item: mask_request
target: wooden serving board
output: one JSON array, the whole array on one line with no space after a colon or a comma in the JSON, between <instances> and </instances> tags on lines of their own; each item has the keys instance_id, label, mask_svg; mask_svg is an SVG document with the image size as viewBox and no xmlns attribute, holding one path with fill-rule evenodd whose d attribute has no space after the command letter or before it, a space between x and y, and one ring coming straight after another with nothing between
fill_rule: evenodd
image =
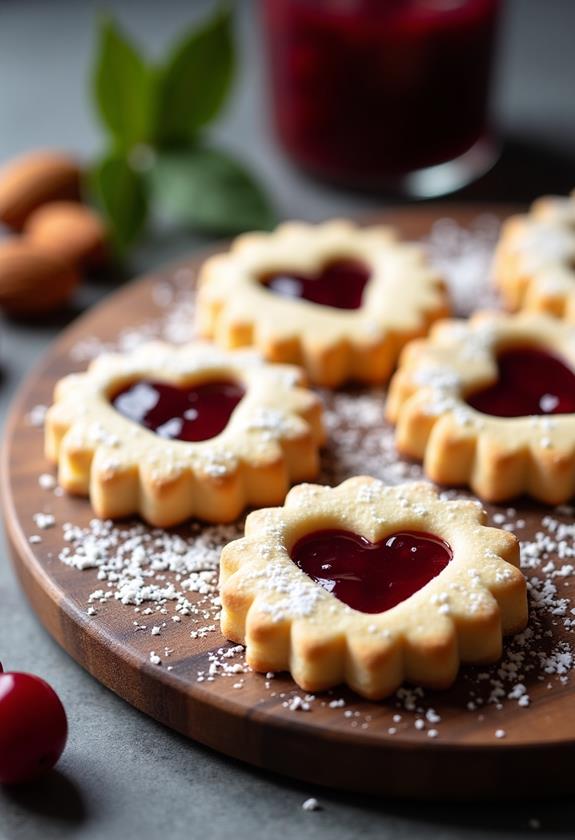
<instances>
[{"instance_id":1,"label":"wooden serving board","mask_svg":"<svg viewBox=\"0 0 575 840\"><path fill-rule=\"evenodd\" d=\"M38 476L52 471L42 452L42 429L29 422L35 406L49 404L54 383L65 374L85 367L85 358L99 342L130 344L132 331L177 333L185 322L185 302L192 293L194 274L204 255L200 254L116 292L65 331L25 382L14 405L4 439L1 499L15 566L31 604L48 631L92 675L136 707L183 734L241 760L309 782L376 794L430 798L467 798L529 796L575 789L571 763L575 757L575 693L568 674L557 674L562 651L568 665L571 632L560 615L544 609L533 612L533 637L506 657L501 681L496 667L482 670L464 668L453 690L441 693L408 694L379 703L364 702L345 689L307 699L286 674L269 679L243 670L241 653L228 660L238 664L238 675L224 676L218 665L213 679L208 679L210 661L219 660L229 646L216 629L189 635L202 624L194 617L172 621L174 603L151 615L112 597L89 610L90 594L102 586L95 569L80 571L57 559L65 544L62 527L66 521L87 529L93 517L88 501L55 494L39 484ZM349 392L338 397L325 396L335 430L324 456L323 481L338 481L362 462L357 450L367 446L365 458L378 476L379 435L387 434L385 478L418 477L419 467L395 461L389 443L391 432L373 418L384 402L383 392ZM377 221L394 222L408 237L425 237L437 218L450 217L467 230L485 211L503 218L510 208L430 205L387 213ZM546 511L523 504L513 513L491 507L496 522L520 520L518 534L530 547L541 526ZM519 673L530 702L520 706L513 667L519 655ZM39 529L33 519L38 512L55 516L54 527ZM555 580L559 596L568 598L570 574ZM178 529L185 539L197 539L202 529L197 525ZM542 588L544 562L527 573L539 576L536 587ZM358 420L353 411L355 398L364 404ZM151 625L163 623L160 636L151 636ZM568 526L569 512L552 514ZM149 660L153 650L161 656L161 665ZM189 592L190 602L202 601L202 596ZM487 702L495 687L498 703Z\"/></svg>"}]
</instances>

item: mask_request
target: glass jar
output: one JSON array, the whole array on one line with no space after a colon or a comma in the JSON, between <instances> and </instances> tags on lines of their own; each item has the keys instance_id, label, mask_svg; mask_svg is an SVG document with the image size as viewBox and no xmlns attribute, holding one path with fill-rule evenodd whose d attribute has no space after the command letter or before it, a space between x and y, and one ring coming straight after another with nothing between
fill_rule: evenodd
<instances>
[{"instance_id":1,"label":"glass jar","mask_svg":"<svg viewBox=\"0 0 575 840\"><path fill-rule=\"evenodd\" d=\"M261 0L276 130L283 147L296 163L315 174L346 185L391 190L405 195L428 196L456 189L484 172L494 160L494 145L490 142L487 108L499 0Z\"/></svg>"}]
</instances>

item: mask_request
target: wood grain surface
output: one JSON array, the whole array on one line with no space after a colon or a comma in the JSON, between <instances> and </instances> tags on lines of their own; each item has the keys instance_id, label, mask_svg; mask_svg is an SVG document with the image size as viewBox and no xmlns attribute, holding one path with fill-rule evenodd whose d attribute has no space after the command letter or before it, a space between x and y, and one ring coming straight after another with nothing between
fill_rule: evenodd
<instances>
[{"instance_id":1,"label":"wood grain surface","mask_svg":"<svg viewBox=\"0 0 575 840\"><path fill-rule=\"evenodd\" d=\"M86 365L71 358L71 349L90 336L113 343L120 331L158 318L157 285L167 288L183 267L191 277L205 253L123 288L75 322L49 350L21 388L13 408L4 438L1 497L15 568L35 612L50 633L93 676L137 708L186 735L238 759L310 782L375 794L406 797L472 799L557 793L575 789L571 763L575 757L575 696L570 682L544 678L534 672L527 685L531 704L522 709L513 701L487 705L474 714L467 709L470 668L451 691L425 695L426 708L432 706L441 719L435 739L414 727L414 713L398 708L394 699L379 703L364 702L345 689L315 699L309 712L291 711L284 703L299 693L288 675L276 675L271 692L262 675L243 673L241 690L233 690L231 679L197 682L197 671L207 667L209 653L227 644L217 631L193 640L183 623L170 623L160 641L171 648L170 670L149 663L150 634L133 632L134 613L115 600L93 618L86 611L89 594L98 586L95 570L78 571L63 564L57 557L63 546L61 526L43 530L40 543L30 544L35 512L50 510L59 524L67 521L86 526L93 517L87 500L49 495L38 485L38 475L51 471L42 454L42 431L26 420L34 405L50 403L54 382L63 375ZM432 205L387 213L378 220L394 221L407 237L425 236L436 218L449 216L465 227L484 209L505 217L510 208L445 205ZM527 505L517 507L526 524L519 536L532 537L546 512ZM346 707L330 708L330 698L343 698ZM505 731L505 738L495 738L497 729ZM564 632L553 625L552 633Z\"/></svg>"}]
</instances>

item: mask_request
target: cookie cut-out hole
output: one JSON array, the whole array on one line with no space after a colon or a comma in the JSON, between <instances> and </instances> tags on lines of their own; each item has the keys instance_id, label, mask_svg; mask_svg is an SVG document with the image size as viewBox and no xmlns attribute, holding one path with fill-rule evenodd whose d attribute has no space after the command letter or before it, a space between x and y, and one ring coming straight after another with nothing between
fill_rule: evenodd
<instances>
[{"instance_id":1,"label":"cookie cut-out hole","mask_svg":"<svg viewBox=\"0 0 575 840\"><path fill-rule=\"evenodd\" d=\"M390 609L411 596L439 574L451 561L453 554L449 544L435 535L416 531L394 532L376 544L355 533L343 530L327 529L306 534L294 546L290 554L292 561L311 578L341 601L356 610L366 613L380 613Z\"/></svg>"},{"instance_id":2,"label":"cookie cut-out hole","mask_svg":"<svg viewBox=\"0 0 575 840\"><path fill-rule=\"evenodd\" d=\"M119 413L164 438L193 442L205 441L218 435L226 428L232 413L245 394L243 387L232 380L210 381L187 387L180 387L166 383L138 380L114 395L111 400L112 405Z\"/></svg>"},{"instance_id":3,"label":"cookie cut-out hole","mask_svg":"<svg viewBox=\"0 0 575 840\"><path fill-rule=\"evenodd\" d=\"M575 413L575 374L562 360L541 348L523 346L508 348L497 355L498 376L495 383L467 395L466 402L475 409L485 414L501 417L513 417Z\"/></svg>"},{"instance_id":4,"label":"cookie cut-out hole","mask_svg":"<svg viewBox=\"0 0 575 840\"><path fill-rule=\"evenodd\" d=\"M275 272L262 277L261 282L270 292L285 297L306 300L321 305L341 309L353 310L361 307L365 288L370 278L370 271L361 261L352 259L340 259L327 263L318 273L306 275L288 270Z\"/></svg>"}]
</instances>

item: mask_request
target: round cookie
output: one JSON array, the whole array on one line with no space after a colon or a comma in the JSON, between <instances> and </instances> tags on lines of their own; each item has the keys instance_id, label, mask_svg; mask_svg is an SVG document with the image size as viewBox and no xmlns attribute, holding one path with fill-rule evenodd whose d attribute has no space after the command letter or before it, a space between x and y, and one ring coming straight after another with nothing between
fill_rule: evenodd
<instances>
[{"instance_id":1,"label":"round cookie","mask_svg":"<svg viewBox=\"0 0 575 840\"><path fill-rule=\"evenodd\" d=\"M388 419L396 425L396 445L401 454L423 461L426 476L442 485L468 486L485 501L502 502L525 493L547 504L562 504L575 494L575 327L547 315L525 312L514 315L481 311L468 320L444 320L434 326L428 338L415 341L406 348L391 384L386 408Z\"/></svg>"},{"instance_id":2,"label":"round cookie","mask_svg":"<svg viewBox=\"0 0 575 840\"><path fill-rule=\"evenodd\" d=\"M274 233L249 233L237 238L228 253L215 255L204 263L199 277L198 320L199 333L225 347L253 345L270 361L303 365L312 383L334 388L351 379L368 383L385 382L393 370L401 347L412 337L425 334L431 322L449 313L444 285L418 245L399 242L390 227L359 227L342 219L315 225L296 222L281 224Z\"/></svg>"},{"instance_id":3,"label":"round cookie","mask_svg":"<svg viewBox=\"0 0 575 840\"><path fill-rule=\"evenodd\" d=\"M513 216L504 223L494 259L493 274L494 281L509 309L514 310L526 308L531 311L546 312L571 321L575 321L575 192L569 198L545 197L536 201L528 214Z\"/></svg>"},{"instance_id":4,"label":"round cookie","mask_svg":"<svg viewBox=\"0 0 575 840\"><path fill-rule=\"evenodd\" d=\"M47 457L58 464L59 483L70 493L89 496L96 514L103 518L118 518L138 513L153 526L169 527L193 516L212 522L229 522L237 518L245 507L281 503L291 483L314 478L319 468L319 448L324 438L320 398L307 389L300 369L266 364L252 352L220 350L202 342L176 347L154 341L126 354L106 354L97 358L84 373L67 376L56 385L54 403L47 413L45 446Z\"/></svg>"},{"instance_id":5,"label":"round cookie","mask_svg":"<svg viewBox=\"0 0 575 840\"><path fill-rule=\"evenodd\" d=\"M245 644L247 662L258 672L289 670L296 683L306 691L321 691L344 682L364 697L379 699L391 694L404 681L435 688L446 688L455 681L460 662L493 662L501 655L502 635L523 630L527 620L526 582L519 568L519 541L508 532L485 526L486 515L477 502L441 500L430 484L420 483L389 487L375 479L363 476L350 479L335 488L303 484L291 490L283 507L257 511L247 517L244 537L227 545L222 552L220 570L223 635L235 642ZM371 600L374 590L394 587L399 579L410 580L418 542L440 541L448 558L442 569L435 568L415 591L390 608L373 613L373 601L367 612L361 601L351 601L349 583ZM373 566L358 559L350 568L334 570L334 563L324 563L314 572L302 562L300 546L307 541L343 538L359 541L364 551L379 551L378 563L387 560L387 578L372 582ZM317 559L313 551L305 556L312 562ZM412 540L406 554L403 541Z\"/></svg>"}]
</instances>

